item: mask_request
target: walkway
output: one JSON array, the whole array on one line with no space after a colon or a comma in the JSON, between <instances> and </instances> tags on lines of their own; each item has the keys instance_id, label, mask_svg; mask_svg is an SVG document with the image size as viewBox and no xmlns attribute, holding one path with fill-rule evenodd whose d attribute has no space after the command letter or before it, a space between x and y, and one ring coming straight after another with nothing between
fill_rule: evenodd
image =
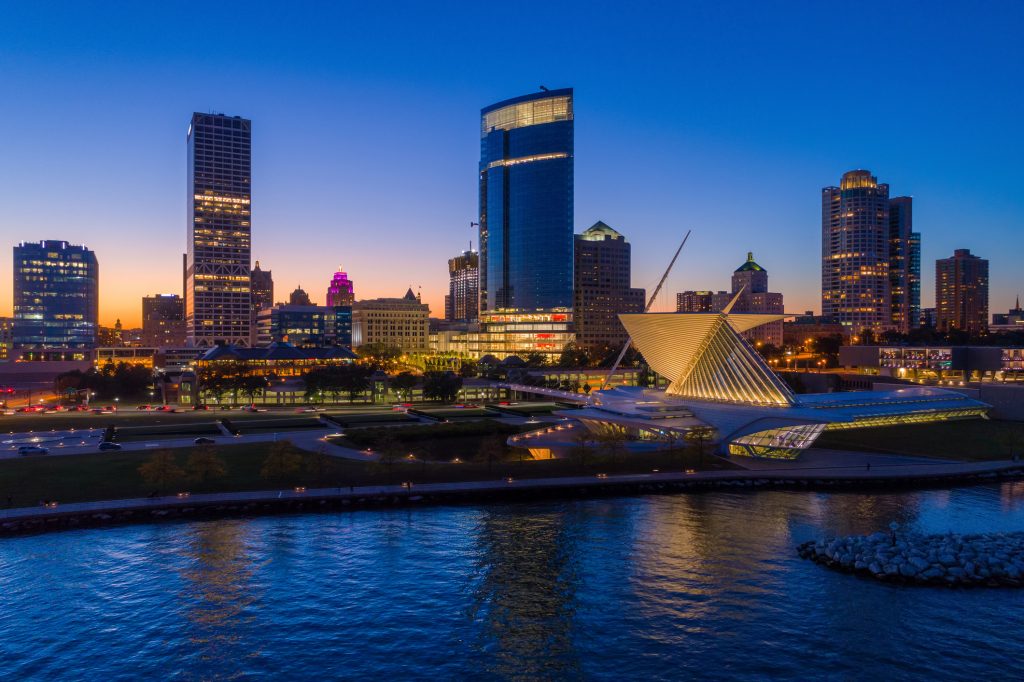
<instances>
[{"instance_id":1,"label":"walkway","mask_svg":"<svg viewBox=\"0 0 1024 682\"><path fill-rule=\"evenodd\" d=\"M0 510L0 525L11 522L38 520L56 520L62 517L85 517L129 511L149 511L160 514L162 510L297 501L360 501L370 498L406 497L413 501L424 495L458 498L477 493L487 499L498 499L498 495L514 491L545 491L608 488L633 484L701 484L742 485L780 483L888 482L985 476L994 477L1002 473L1024 475L1024 463L1002 461L981 463L892 463L867 470L862 467L783 467L760 470L725 470L688 473L682 472L579 476L533 479L511 479L468 482L416 484L407 489L401 485L338 487L303 490L272 490L245 492L198 494L181 498L174 496L63 504L55 508L32 507Z\"/></svg>"}]
</instances>

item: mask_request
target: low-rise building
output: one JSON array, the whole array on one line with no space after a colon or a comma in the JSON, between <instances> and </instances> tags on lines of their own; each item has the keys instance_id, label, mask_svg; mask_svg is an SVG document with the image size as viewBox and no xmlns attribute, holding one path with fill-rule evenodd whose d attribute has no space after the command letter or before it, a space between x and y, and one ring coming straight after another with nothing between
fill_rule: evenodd
<instances>
[{"instance_id":1,"label":"low-rise building","mask_svg":"<svg viewBox=\"0 0 1024 682\"><path fill-rule=\"evenodd\" d=\"M301 347L340 346L350 347L352 342L352 309L348 306L338 306L334 307L305 305L280 304L271 308L262 310L257 317L257 346L265 346L277 342L284 342Z\"/></svg>"},{"instance_id":2,"label":"low-rise building","mask_svg":"<svg viewBox=\"0 0 1024 682\"><path fill-rule=\"evenodd\" d=\"M894 377L912 381L954 383L976 381L1024 381L1024 348L989 346L842 346L839 352L839 366L862 373Z\"/></svg>"},{"instance_id":3,"label":"low-rise building","mask_svg":"<svg viewBox=\"0 0 1024 682\"><path fill-rule=\"evenodd\" d=\"M358 301L352 307L352 347L356 348L371 344L400 349L405 352L427 352L430 346L429 339L429 307L421 302L410 288L403 298L382 298Z\"/></svg>"}]
</instances>

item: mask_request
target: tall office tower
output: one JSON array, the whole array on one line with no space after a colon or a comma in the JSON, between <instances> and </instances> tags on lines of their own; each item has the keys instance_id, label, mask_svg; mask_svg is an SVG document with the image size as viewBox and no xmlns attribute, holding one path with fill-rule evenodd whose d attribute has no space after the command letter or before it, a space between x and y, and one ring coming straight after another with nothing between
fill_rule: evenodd
<instances>
[{"instance_id":1,"label":"tall office tower","mask_svg":"<svg viewBox=\"0 0 1024 682\"><path fill-rule=\"evenodd\" d=\"M941 332L961 330L971 334L985 334L988 328L988 315L989 261L969 253L969 249L955 249L953 257L936 260L936 329Z\"/></svg>"},{"instance_id":2,"label":"tall office tower","mask_svg":"<svg viewBox=\"0 0 1024 682\"><path fill-rule=\"evenodd\" d=\"M479 171L481 292L481 311L546 311L571 308L573 300L573 171L574 140L573 93L572 88L539 92L503 101L481 110L481 155Z\"/></svg>"},{"instance_id":3,"label":"tall office tower","mask_svg":"<svg viewBox=\"0 0 1024 682\"><path fill-rule=\"evenodd\" d=\"M631 246L624 236L603 222L599 221L583 232L574 236L574 319L577 343L587 348L618 350L626 341L628 336L618 317L620 313L643 313L645 305L645 290L631 287Z\"/></svg>"},{"instance_id":4,"label":"tall office tower","mask_svg":"<svg viewBox=\"0 0 1024 682\"><path fill-rule=\"evenodd\" d=\"M178 294L159 294L142 298L142 344L147 346L160 347L179 347L184 345L186 336L184 317L184 301Z\"/></svg>"},{"instance_id":5,"label":"tall office tower","mask_svg":"<svg viewBox=\"0 0 1024 682\"><path fill-rule=\"evenodd\" d=\"M258 345L258 334L256 323L261 311L274 307L274 286L271 270L262 270L259 261L257 260L250 274L251 319L250 326L250 346Z\"/></svg>"},{"instance_id":6,"label":"tall office tower","mask_svg":"<svg viewBox=\"0 0 1024 682\"><path fill-rule=\"evenodd\" d=\"M452 322L474 322L478 319L479 305L479 254L469 250L448 260L449 276L449 292L445 297L445 319Z\"/></svg>"},{"instance_id":7,"label":"tall office tower","mask_svg":"<svg viewBox=\"0 0 1024 682\"><path fill-rule=\"evenodd\" d=\"M867 170L854 170L843 174L840 187L825 187L822 191L822 314L841 323L855 335L866 328L878 333L893 328L892 320L889 269L889 185L880 183Z\"/></svg>"},{"instance_id":8,"label":"tall office tower","mask_svg":"<svg viewBox=\"0 0 1024 682\"><path fill-rule=\"evenodd\" d=\"M916 328L920 326L921 308L920 298L921 284L921 232L910 232L910 256L909 277L910 305L909 323L911 328Z\"/></svg>"},{"instance_id":9,"label":"tall office tower","mask_svg":"<svg viewBox=\"0 0 1024 682\"><path fill-rule=\"evenodd\" d=\"M354 283L339 264L339 270L334 275L329 285L326 297L326 304L328 307L351 306L354 302Z\"/></svg>"},{"instance_id":10,"label":"tall office tower","mask_svg":"<svg viewBox=\"0 0 1024 682\"><path fill-rule=\"evenodd\" d=\"M188 163L188 247L186 273L186 323L189 344L202 347L214 345L219 342L244 346L250 346L252 320L251 279L251 122L240 117L194 113L187 135Z\"/></svg>"},{"instance_id":11,"label":"tall office tower","mask_svg":"<svg viewBox=\"0 0 1024 682\"><path fill-rule=\"evenodd\" d=\"M12 342L15 347L43 348L48 347L85 348L96 346L98 330L98 263L94 252L84 246L72 245L64 241L48 240L35 243L21 243L13 248L13 295L14 317Z\"/></svg>"},{"instance_id":12,"label":"tall office tower","mask_svg":"<svg viewBox=\"0 0 1024 682\"><path fill-rule=\"evenodd\" d=\"M892 326L895 330L905 334L913 327L917 326L913 302L913 281L912 272L914 260L913 251L915 247L912 226L912 197L896 197L889 200L889 266L890 310Z\"/></svg>"}]
</instances>

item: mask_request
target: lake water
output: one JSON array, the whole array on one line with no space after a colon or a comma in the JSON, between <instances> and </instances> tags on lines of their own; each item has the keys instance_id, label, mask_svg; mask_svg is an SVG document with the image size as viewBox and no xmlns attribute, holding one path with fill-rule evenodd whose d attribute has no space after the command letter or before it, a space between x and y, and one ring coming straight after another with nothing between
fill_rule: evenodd
<instances>
[{"instance_id":1,"label":"lake water","mask_svg":"<svg viewBox=\"0 0 1024 682\"><path fill-rule=\"evenodd\" d=\"M0 675L5 679L205 679L296 678L453 679L577 678L634 679L787 677L880 680L899 678L1019 678L1024 672L1024 590L907 588L836 573L796 557L796 544L822 535L872 532L895 522L924 532L1024 530L1024 482L985 487L886 494L824 494L772 491L656 496L526 504L316 514L114 527L0 540Z\"/></svg>"}]
</instances>

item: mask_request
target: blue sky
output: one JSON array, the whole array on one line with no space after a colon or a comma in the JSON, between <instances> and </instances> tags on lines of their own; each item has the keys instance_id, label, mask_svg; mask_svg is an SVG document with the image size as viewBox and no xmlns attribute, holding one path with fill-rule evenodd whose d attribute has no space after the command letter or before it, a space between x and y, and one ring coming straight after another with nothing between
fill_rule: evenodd
<instances>
[{"instance_id":1,"label":"blue sky","mask_svg":"<svg viewBox=\"0 0 1024 682\"><path fill-rule=\"evenodd\" d=\"M1020 40L1024 3L629 3L223 3L1 3L0 8L0 246L47 237L85 243L97 251L101 266L101 321L138 324L140 296L180 290L180 258L185 246L185 134L191 111L218 111L254 120L253 255L274 272L278 300L299 283L321 304L330 275L340 262L355 280L357 296L401 295L408 286L420 287L435 314L441 314L447 259L474 239L479 108L545 86L576 88L576 230L601 219L623 232L633 244L635 285L652 288L685 229L695 231L658 305L667 308L678 289L728 287L729 275L751 249L792 311L819 308L820 190L851 168L869 168L897 194L915 196L915 228L923 233L924 306L932 305L934 260L963 247L991 260L993 312L1007 309L1024 284L1021 270L1024 42ZM0 314L11 309L10 256L0 258Z\"/></svg>"}]
</instances>

